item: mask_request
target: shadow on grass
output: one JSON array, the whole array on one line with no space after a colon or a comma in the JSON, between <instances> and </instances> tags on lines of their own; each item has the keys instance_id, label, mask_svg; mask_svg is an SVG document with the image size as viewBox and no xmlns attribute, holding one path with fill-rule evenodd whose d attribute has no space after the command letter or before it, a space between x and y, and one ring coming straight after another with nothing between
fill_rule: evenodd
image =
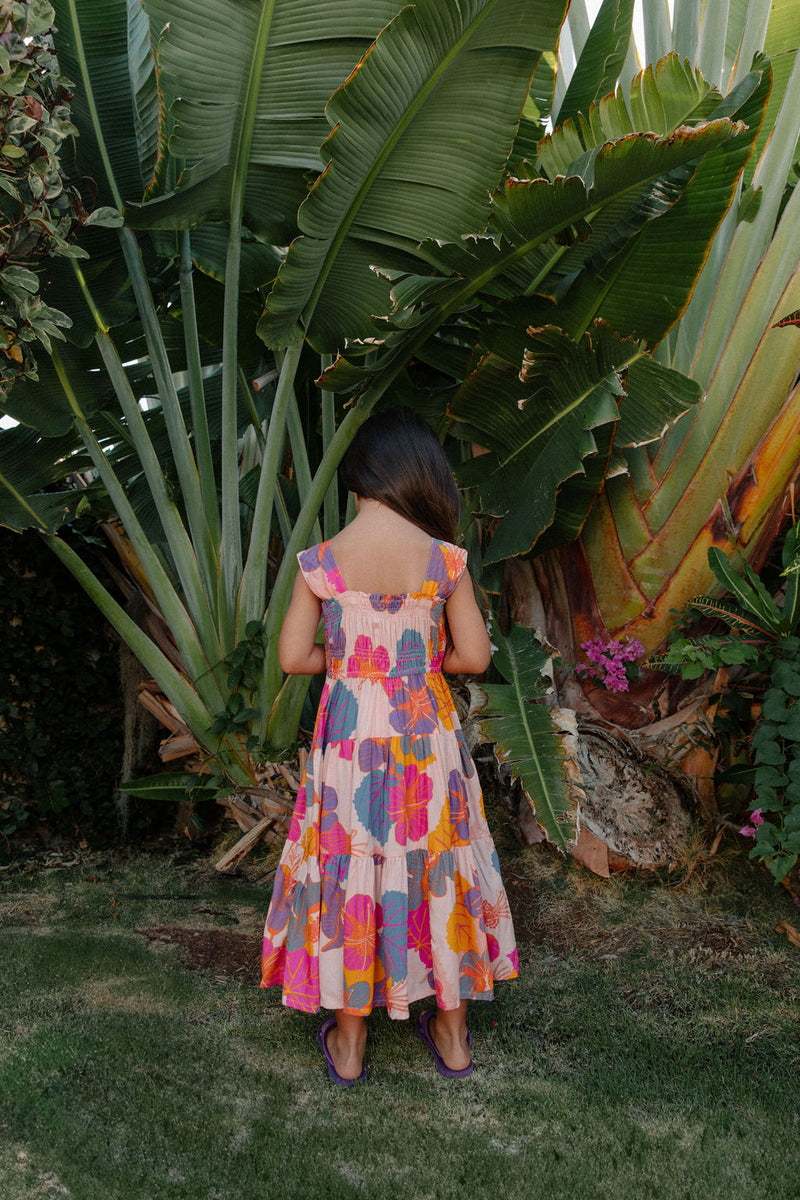
<instances>
[{"instance_id":1,"label":"shadow on grass","mask_svg":"<svg viewBox=\"0 0 800 1200\"><path fill-rule=\"evenodd\" d=\"M521 980L498 987L495 1003L470 1006L476 1070L470 1081L442 1082L408 1026L378 1011L369 1019L368 1086L343 1092L329 1084L313 1037L319 1019L284 1010L277 990L260 991L229 968L188 969L185 949L135 931L165 927L158 901L122 904L118 895L134 886L152 897L163 887L163 865L127 864L88 882L77 873L34 883L29 898L9 903L0 942L0 1196L6 1200L62 1195L78 1200L333 1200L364 1196L390 1200L547 1196L549 1200L708 1200L796 1200L799 1192L797 962L768 931L775 925L743 916L748 901L721 906L701 890L691 896L652 884L599 885L561 866L526 858L510 870L534 894L517 910L523 944ZM194 911L166 902L172 924L256 939L267 896L210 875L181 880L174 871L168 883L174 892L197 893Z\"/></svg>"}]
</instances>

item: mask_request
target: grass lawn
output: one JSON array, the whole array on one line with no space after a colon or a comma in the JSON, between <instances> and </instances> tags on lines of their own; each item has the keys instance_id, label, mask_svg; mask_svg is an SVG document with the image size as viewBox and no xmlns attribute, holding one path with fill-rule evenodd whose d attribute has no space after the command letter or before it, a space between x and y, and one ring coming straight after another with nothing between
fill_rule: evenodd
<instances>
[{"instance_id":1,"label":"grass lawn","mask_svg":"<svg viewBox=\"0 0 800 1200\"><path fill-rule=\"evenodd\" d=\"M550 1200L797 1200L800 1195L800 954L775 927L782 919L800 926L800 915L785 893L731 850L696 868L689 879L623 878L601 881L534 848L523 850L501 836L501 857L520 936L521 979L498 987L495 1003L471 1006L475 1074L467 1081L443 1082L408 1026L377 1012L371 1016L367 1087L344 1091L330 1085L313 1038L319 1019L282 1009L278 991L257 989L258 948L269 891L265 856L231 879L213 871L213 857L172 845L159 853L89 854L71 865L40 863L0 877L0 1200L67 1196L77 1200L272 1200L545 1197Z\"/></svg>"}]
</instances>

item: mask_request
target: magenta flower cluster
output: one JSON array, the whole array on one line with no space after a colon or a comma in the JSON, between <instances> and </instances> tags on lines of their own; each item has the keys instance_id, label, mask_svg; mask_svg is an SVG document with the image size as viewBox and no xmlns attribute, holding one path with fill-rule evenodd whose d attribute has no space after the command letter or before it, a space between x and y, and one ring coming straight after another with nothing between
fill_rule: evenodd
<instances>
[{"instance_id":1,"label":"magenta flower cluster","mask_svg":"<svg viewBox=\"0 0 800 1200\"><path fill-rule=\"evenodd\" d=\"M638 639L628 639L624 642L614 639L604 642L601 638L582 642L582 648L590 662L576 665L576 673L579 677L588 678L602 685L612 692L624 692L629 690L631 678L635 676L631 668L635 660L644 653L644 647Z\"/></svg>"},{"instance_id":2,"label":"magenta flower cluster","mask_svg":"<svg viewBox=\"0 0 800 1200\"><path fill-rule=\"evenodd\" d=\"M757 828L765 822L762 813L762 809L758 808L750 813L750 823L742 827L739 831L742 836L749 837L756 837Z\"/></svg>"}]
</instances>

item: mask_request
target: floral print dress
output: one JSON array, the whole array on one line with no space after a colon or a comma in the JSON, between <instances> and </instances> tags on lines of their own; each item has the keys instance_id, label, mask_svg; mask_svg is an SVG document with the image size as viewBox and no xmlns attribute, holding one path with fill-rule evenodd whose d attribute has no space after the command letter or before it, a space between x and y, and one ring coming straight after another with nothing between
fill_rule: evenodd
<instances>
[{"instance_id":1,"label":"floral print dress","mask_svg":"<svg viewBox=\"0 0 800 1200\"><path fill-rule=\"evenodd\" d=\"M441 668L445 647L444 605L466 568L466 551L434 539L421 591L399 595L369 594L347 590L327 541L298 555L305 582L322 601L327 670L306 770L276 875L264 933L262 986L282 985L284 1004L311 1013L322 1007L364 1016L377 1006L386 1006L390 1018L408 1018L409 1004L434 993L441 1009L456 1009L461 999L491 999L494 980L516 978L518 965L512 921L493 842L486 823L479 782Z\"/></svg>"}]
</instances>

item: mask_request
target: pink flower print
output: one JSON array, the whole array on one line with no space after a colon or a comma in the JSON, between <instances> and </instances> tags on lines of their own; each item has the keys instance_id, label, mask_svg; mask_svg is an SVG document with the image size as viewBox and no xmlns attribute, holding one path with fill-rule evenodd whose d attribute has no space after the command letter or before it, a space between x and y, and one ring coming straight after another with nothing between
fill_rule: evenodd
<instances>
[{"instance_id":1,"label":"pink flower print","mask_svg":"<svg viewBox=\"0 0 800 1200\"><path fill-rule=\"evenodd\" d=\"M406 765L398 783L391 789L389 806L390 816L397 821L395 836L398 845L404 845L408 842L416 842L428 832L428 806L433 793L432 780L424 772L420 772L416 766Z\"/></svg>"},{"instance_id":2,"label":"pink flower print","mask_svg":"<svg viewBox=\"0 0 800 1200\"><path fill-rule=\"evenodd\" d=\"M294 807L287 835L287 842L296 842L300 840L301 834L301 828L307 811L307 795L309 791L313 792L313 780L307 775L304 787L299 792Z\"/></svg>"},{"instance_id":3,"label":"pink flower print","mask_svg":"<svg viewBox=\"0 0 800 1200\"><path fill-rule=\"evenodd\" d=\"M432 957L429 908L427 903L421 902L417 907L409 909L407 921L407 946L409 950L416 950L424 967L432 967Z\"/></svg>"},{"instance_id":4,"label":"pink flower print","mask_svg":"<svg viewBox=\"0 0 800 1200\"><path fill-rule=\"evenodd\" d=\"M319 1005L319 987L318 964L316 957L308 955L304 949L297 949L286 953L283 977L283 983L285 1002L291 1006L305 1012L317 1012Z\"/></svg>"},{"instance_id":5,"label":"pink flower print","mask_svg":"<svg viewBox=\"0 0 800 1200\"><path fill-rule=\"evenodd\" d=\"M371 638L364 635L359 635L356 640L353 654L348 658L347 669L347 676L352 678L367 679L377 679L385 677L389 669L389 655L385 647L381 646L373 647Z\"/></svg>"},{"instance_id":6,"label":"pink flower print","mask_svg":"<svg viewBox=\"0 0 800 1200\"><path fill-rule=\"evenodd\" d=\"M345 906L344 925L344 949L343 954L345 970L359 975L367 973L371 968L375 955L376 929L374 904L370 896L363 894L357 894L351 898Z\"/></svg>"}]
</instances>

